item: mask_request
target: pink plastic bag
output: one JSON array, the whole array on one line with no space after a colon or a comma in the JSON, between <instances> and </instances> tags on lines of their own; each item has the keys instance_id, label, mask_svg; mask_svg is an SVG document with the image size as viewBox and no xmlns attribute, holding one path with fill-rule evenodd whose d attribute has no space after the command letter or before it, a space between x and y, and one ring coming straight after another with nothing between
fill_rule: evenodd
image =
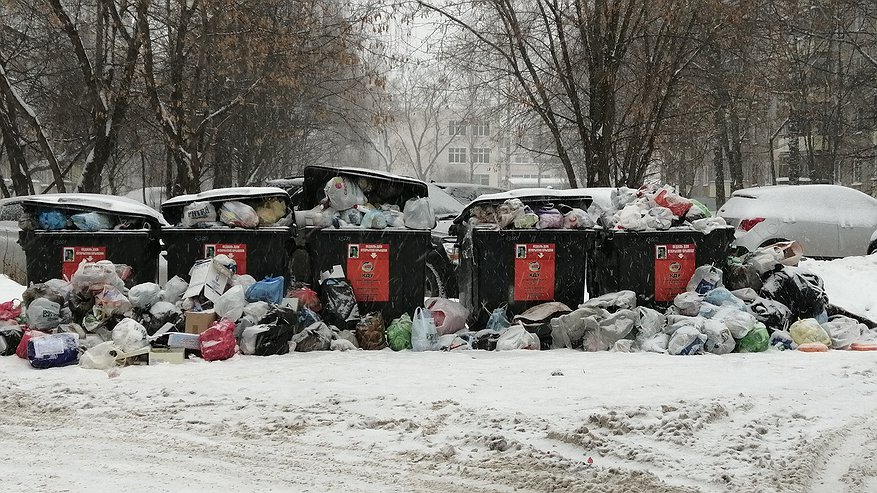
<instances>
[{"instance_id":1,"label":"pink plastic bag","mask_svg":"<svg viewBox=\"0 0 877 493\"><path fill-rule=\"evenodd\" d=\"M683 217L692 206L692 202L689 200L680 196L674 192L670 192L666 189L664 189L654 198L657 205L668 208L677 217Z\"/></svg>"},{"instance_id":2,"label":"pink plastic bag","mask_svg":"<svg viewBox=\"0 0 877 493\"><path fill-rule=\"evenodd\" d=\"M199 335L199 342L202 358L207 361L213 361L229 359L236 353L236 340L234 334L235 324L226 318L213 323L206 331Z\"/></svg>"},{"instance_id":3,"label":"pink plastic bag","mask_svg":"<svg viewBox=\"0 0 877 493\"><path fill-rule=\"evenodd\" d=\"M22 311L21 303L15 303L15 301L8 301L0 304L0 321L8 321L17 319L21 315Z\"/></svg>"},{"instance_id":4,"label":"pink plastic bag","mask_svg":"<svg viewBox=\"0 0 877 493\"><path fill-rule=\"evenodd\" d=\"M425 306L430 312L434 321L438 335L443 335L455 333L465 329L466 323L469 313L467 309L462 304L443 298L427 298Z\"/></svg>"}]
</instances>

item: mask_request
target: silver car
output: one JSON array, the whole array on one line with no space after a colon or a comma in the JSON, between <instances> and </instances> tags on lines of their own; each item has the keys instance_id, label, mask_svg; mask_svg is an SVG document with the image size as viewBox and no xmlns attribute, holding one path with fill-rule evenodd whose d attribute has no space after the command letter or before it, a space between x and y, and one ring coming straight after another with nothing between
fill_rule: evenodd
<instances>
[{"instance_id":1,"label":"silver car","mask_svg":"<svg viewBox=\"0 0 877 493\"><path fill-rule=\"evenodd\" d=\"M866 254L870 237L877 227L877 199L852 188L836 185L816 184L812 185L785 185L748 188L734 192L729 200L719 209L718 214L736 228L734 245L751 250L780 241L795 240L802 244L806 257L833 258Z\"/></svg>"}]
</instances>

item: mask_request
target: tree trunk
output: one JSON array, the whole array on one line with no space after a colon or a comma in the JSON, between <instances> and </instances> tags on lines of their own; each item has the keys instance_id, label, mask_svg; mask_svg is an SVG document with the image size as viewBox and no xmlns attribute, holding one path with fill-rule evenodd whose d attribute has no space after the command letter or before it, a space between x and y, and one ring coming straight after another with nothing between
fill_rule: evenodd
<instances>
[{"instance_id":1,"label":"tree trunk","mask_svg":"<svg viewBox=\"0 0 877 493\"><path fill-rule=\"evenodd\" d=\"M714 149L713 162L715 178L716 204L717 208L726 201L725 188L724 159L723 161L723 135L722 131L723 121L722 112L720 108L714 108Z\"/></svg>"},{"instance_id":2,"label":"tree trunk","mask_svg":"<svg viewBox=\"0 0 877 493\"><path fill-rule=\"evenodd\" d=\"M794 185L800 184L800 163L801 157L799 143L799 137L800 133L799 129L801 124L799 116L793 107L789 123L787 127L787 138L789 154L788 155L788 183Z\"/></svg>"},{"instance_id":3,"label":"tree trunk","mask_svg":"<svg viewBox=\"0 0 877 493\"><path fill-rule=\"evenodd\" d=\"M0 94L0 130L10 166L10 173L14 191L17 196L27 195L33 190L33 186L22 144L23 140L15 121L15 110L2 94Z\"/></svg>"}]
</instances>

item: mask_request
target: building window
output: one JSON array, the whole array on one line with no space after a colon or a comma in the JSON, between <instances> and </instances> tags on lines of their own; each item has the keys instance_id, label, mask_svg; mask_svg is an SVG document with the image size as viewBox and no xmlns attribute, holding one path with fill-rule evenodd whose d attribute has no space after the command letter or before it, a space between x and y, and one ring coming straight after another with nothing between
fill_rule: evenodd
<instances>
[{"instance_id":1,"label":"building window","mask_svg":"<svg viewBox=\"0 0 877 493\"><path fill-rule=\"evenodd\" d=\"M473 136L489 136L490 132L489 123L487 122L477 122L472 124L472 132Z\"/></svg>"},{"instance_id":2,"label":"building window","mask_svg":"<svg viewBox=\"0 0 877 493\"><path fill-rule=\"evenodd\" d=\"M462 121L451 120L448 124L448 131L450 136L466 136L466 123Z\"/></svg>"},{"instance_id":3,"label":"building window","mask_svg":"<svg viewBox=\"0 0 877 493\"><path fill-rule=\"evenodd\" d=\"M475 174L473 177L473 183L476 184L480 185L489 186L490 184L490 175L486 174Z\"/></svg>"},{"instance_id":4,"label":"building window","mask_svg":"<svg viewBox=\"0 0 877 493\"><path fill-rule=\"evenodd\" d=\"M490 148L472 148L472 162L478 164L486 164L490 162Z\"/></svg>"},{"instance_id":5,"label":"building window","mask_svg":"<svg viewBox=\"0 0 877 493\"><path fill-rule=\"evenodd\" d=\"M448 148L448 163L467 163L466 154L466 148Z\"/></svg>"}]
</instances>

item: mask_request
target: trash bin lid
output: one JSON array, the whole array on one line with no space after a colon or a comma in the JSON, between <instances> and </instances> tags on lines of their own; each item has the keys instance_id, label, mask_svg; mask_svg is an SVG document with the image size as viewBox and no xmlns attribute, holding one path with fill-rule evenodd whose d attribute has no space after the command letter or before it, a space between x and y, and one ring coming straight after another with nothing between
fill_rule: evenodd
<instances>
[{"instance_id":1,"label":"trash bin lid","mask_svg":"<svg viewBox=\"0 0 877 493\"><path fill-rule=\"evenodd\" d=\"M214 203L232 201L278 198L284 201L288 208L290 198L286 191L277 187L231 187L229 188L219 188L194 194L179 195L164 202L161 207L162 213L165 219L172 224L178 224L182 217L182 212L184 207L194 202L204 201Z\"/></svg>"},{"instance_id":2,"label":"trash bin lid","mask_svg":"<svg viewBox=\"0 0 877 493\"><path fill-rule=\"evenodd\" d=\"M453 220L455 224L459 224L469 219L473 206L500 205L507 200L516 198L528 203L540 202L563 203L570 206L585 209L591 204L593 197L579 189L560 190L544 188L524 188L498 193L481 195L466 206L461 214Z\"/></svg>"},{"instance_id":3,"label":"trash bin lid","mask_svg":"<svg viewBox=\"0 0 877 493\"><path fill-rule=\"evenodd\" d=\"M402 208L409 199L420 197L428 197L429 191L427 184L420 180L375 170L360 168L352 168L342 167L338 168L316 165L311 165L304 168L304 183L302 195L298 203L301 210L307 210L316 207L325 196L324 189L327 182L334 177L365 178L374 182L398 185L398 196L386 199L385 203L395 204Z\"/></svg>"},{"instance_id":4,"label":"trash bin lid","mask_svg":"<svg viewBox=\"0 0 877 493\"><path fill-rule=\"evenodd\" d=\"M118 216L137 217L145 220L149 223L163 227L169 225L158 211L139 202L125 197L110 195L83 193L57 193L50 194L27 196L21 201L24 207L49 207L77 211L90 212L94 211L107 213Z\"/></svg>"}]
</instances>

